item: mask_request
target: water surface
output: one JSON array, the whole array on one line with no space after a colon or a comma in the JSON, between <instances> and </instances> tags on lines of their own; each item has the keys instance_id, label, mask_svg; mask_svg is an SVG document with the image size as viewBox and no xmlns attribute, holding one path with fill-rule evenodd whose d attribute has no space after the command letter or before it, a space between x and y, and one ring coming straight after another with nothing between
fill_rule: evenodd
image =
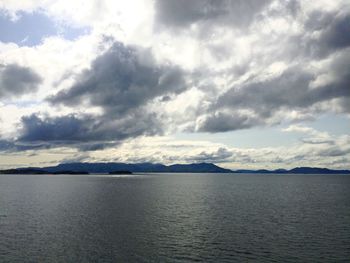
<instances>
[{"instance_id":1,"label":"water surface","mask_svg":"<svg viewBox=\"0 0 350 263\"><path fill-rule=\"evenodd\" d=\"M274 175L212 174L148 174L131 176L107 175L0 175L0 262L193 262L197 261L214 262L250 261L265 262L330 262L349 262L350 256L350 176L342 175Z\"/></svg>"}]
</instances>

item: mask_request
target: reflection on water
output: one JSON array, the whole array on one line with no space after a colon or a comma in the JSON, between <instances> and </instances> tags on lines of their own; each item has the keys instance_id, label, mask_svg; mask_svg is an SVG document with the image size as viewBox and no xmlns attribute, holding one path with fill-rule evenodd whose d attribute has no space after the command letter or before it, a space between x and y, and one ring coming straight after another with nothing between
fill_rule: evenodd
<instances>
[{"instance_id":1,"label":"reflection on water","mask_svg":"<svg viewBox=\"0 0 350 263\"><path fill-rule=\"evenodd\" d=\"M116 175L108 175L108 177L117 178L125 178L136 177L140 177L143 175L131 174L118 174Z\"/></svg>"},{"instance_id":2,"label":"reflection on water","mask_svg":"<svg viewBox=\"0 0 350 263\"><path fill-rule=\"evenodd\" d=\"M350 257L350 177L338 175L282 175L172 174L134 175L57 175L53 176L37 175L0 175L0 262L138 262L142 261L177 262L190 261L223 262L254 260L261 262L281 261L286 262L327 261L346 262Z\"/></svg>"}]
</instances>

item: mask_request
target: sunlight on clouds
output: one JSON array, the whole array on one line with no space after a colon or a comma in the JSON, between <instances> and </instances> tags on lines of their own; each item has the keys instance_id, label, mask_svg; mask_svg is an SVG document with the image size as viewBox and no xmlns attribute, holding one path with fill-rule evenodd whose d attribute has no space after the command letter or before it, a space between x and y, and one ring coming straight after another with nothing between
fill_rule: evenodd
<instances>
[{"instance_id":1,"label":"sunlight on clouds","mask_svg":"<svg viewBox=\"0 0 350 263\"><path fill-rule=\"evenodd\" d=\"M338 136L306 126L305 122L317 121L323 114L349 116L350 108L348 87L349 75L346 69L350 43L346 29L349 13L346 8L350 6L345 0L327 1L240 1L236 2L208 1L202 11L200 2L193 1L184 7L172 3L149 0L109 1L0 0L0 9L11 19L21 19L21 14L39 12L48 16L56 25L88 28L86 32L73 39L65 39L64 35L44 36L41 43L35 46L24 46L20 43L0 43L0 67L12 65L30 69L43 80L31 90L24 88L15 95L4 92L0 104L0 143L3 138L17 144L18 133L24 119L40 131L40 122L44 123L44 130L54 128L61 123L71 123L74 127L92 132L80 138L73 130L72 134L78 138L71 146L67 145L62 155L53 152L60 147L55 140L44 142L49 148L10 154L2 164L40 163L40 158L53 162L78 158L93 161L152 161L165 163L207 161L221 163L227 167L254 167L258 168L305 165L347 167L349 138L344 134ZM240 130L256 132L247 145L258 144L259 127L274 127L293 141L293 146L263 147L236 148L207 138L221 132L230 139L228 133ZM190 132L199 135L198 142L175 139L177 133ZM66 142L71 140L59 132L54 135ZM10 82L9 78L2 76L0 81ZM101 138L94 138L96 130ZM86 138L95 139L86 143Z\"/></svg>"}]
</instances>

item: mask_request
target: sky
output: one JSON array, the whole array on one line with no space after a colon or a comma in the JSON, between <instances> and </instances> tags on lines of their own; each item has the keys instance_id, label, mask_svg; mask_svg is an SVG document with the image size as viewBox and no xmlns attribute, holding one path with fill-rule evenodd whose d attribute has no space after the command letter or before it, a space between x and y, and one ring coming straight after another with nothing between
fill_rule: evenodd
<instances>
[{"instance_id":1,"label":"sky","mask_svg":"<svg viewBox=\"0 0 350 263\"><path fill-rule=\"evenodd\" d=\"M133 0L123 1L101 0L0 0L0 168L55 165L64 162L151 162L164 164L210 162L232 169L259 169L290 168L304 166L350 169L350 4L348 0L215 0Z\"/></svg>"}]
</instances>

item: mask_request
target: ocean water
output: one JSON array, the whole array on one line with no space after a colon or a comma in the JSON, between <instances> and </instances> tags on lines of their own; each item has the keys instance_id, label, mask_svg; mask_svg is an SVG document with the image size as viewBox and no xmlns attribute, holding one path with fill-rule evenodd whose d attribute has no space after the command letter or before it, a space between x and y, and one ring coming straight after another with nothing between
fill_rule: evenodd
<instances>
[{"instance_id":1,"label":"ocean water","mask_svg":"<svg viewBox=\"0 0 350 263\"><path fill-rule=\"evenodd\" d=\"M147 174L130 176L88 175L0 175L0 262L202 262L350 262L350 176L342 175L301 175L205 174Z\"/></svg>"}]
</instances>

